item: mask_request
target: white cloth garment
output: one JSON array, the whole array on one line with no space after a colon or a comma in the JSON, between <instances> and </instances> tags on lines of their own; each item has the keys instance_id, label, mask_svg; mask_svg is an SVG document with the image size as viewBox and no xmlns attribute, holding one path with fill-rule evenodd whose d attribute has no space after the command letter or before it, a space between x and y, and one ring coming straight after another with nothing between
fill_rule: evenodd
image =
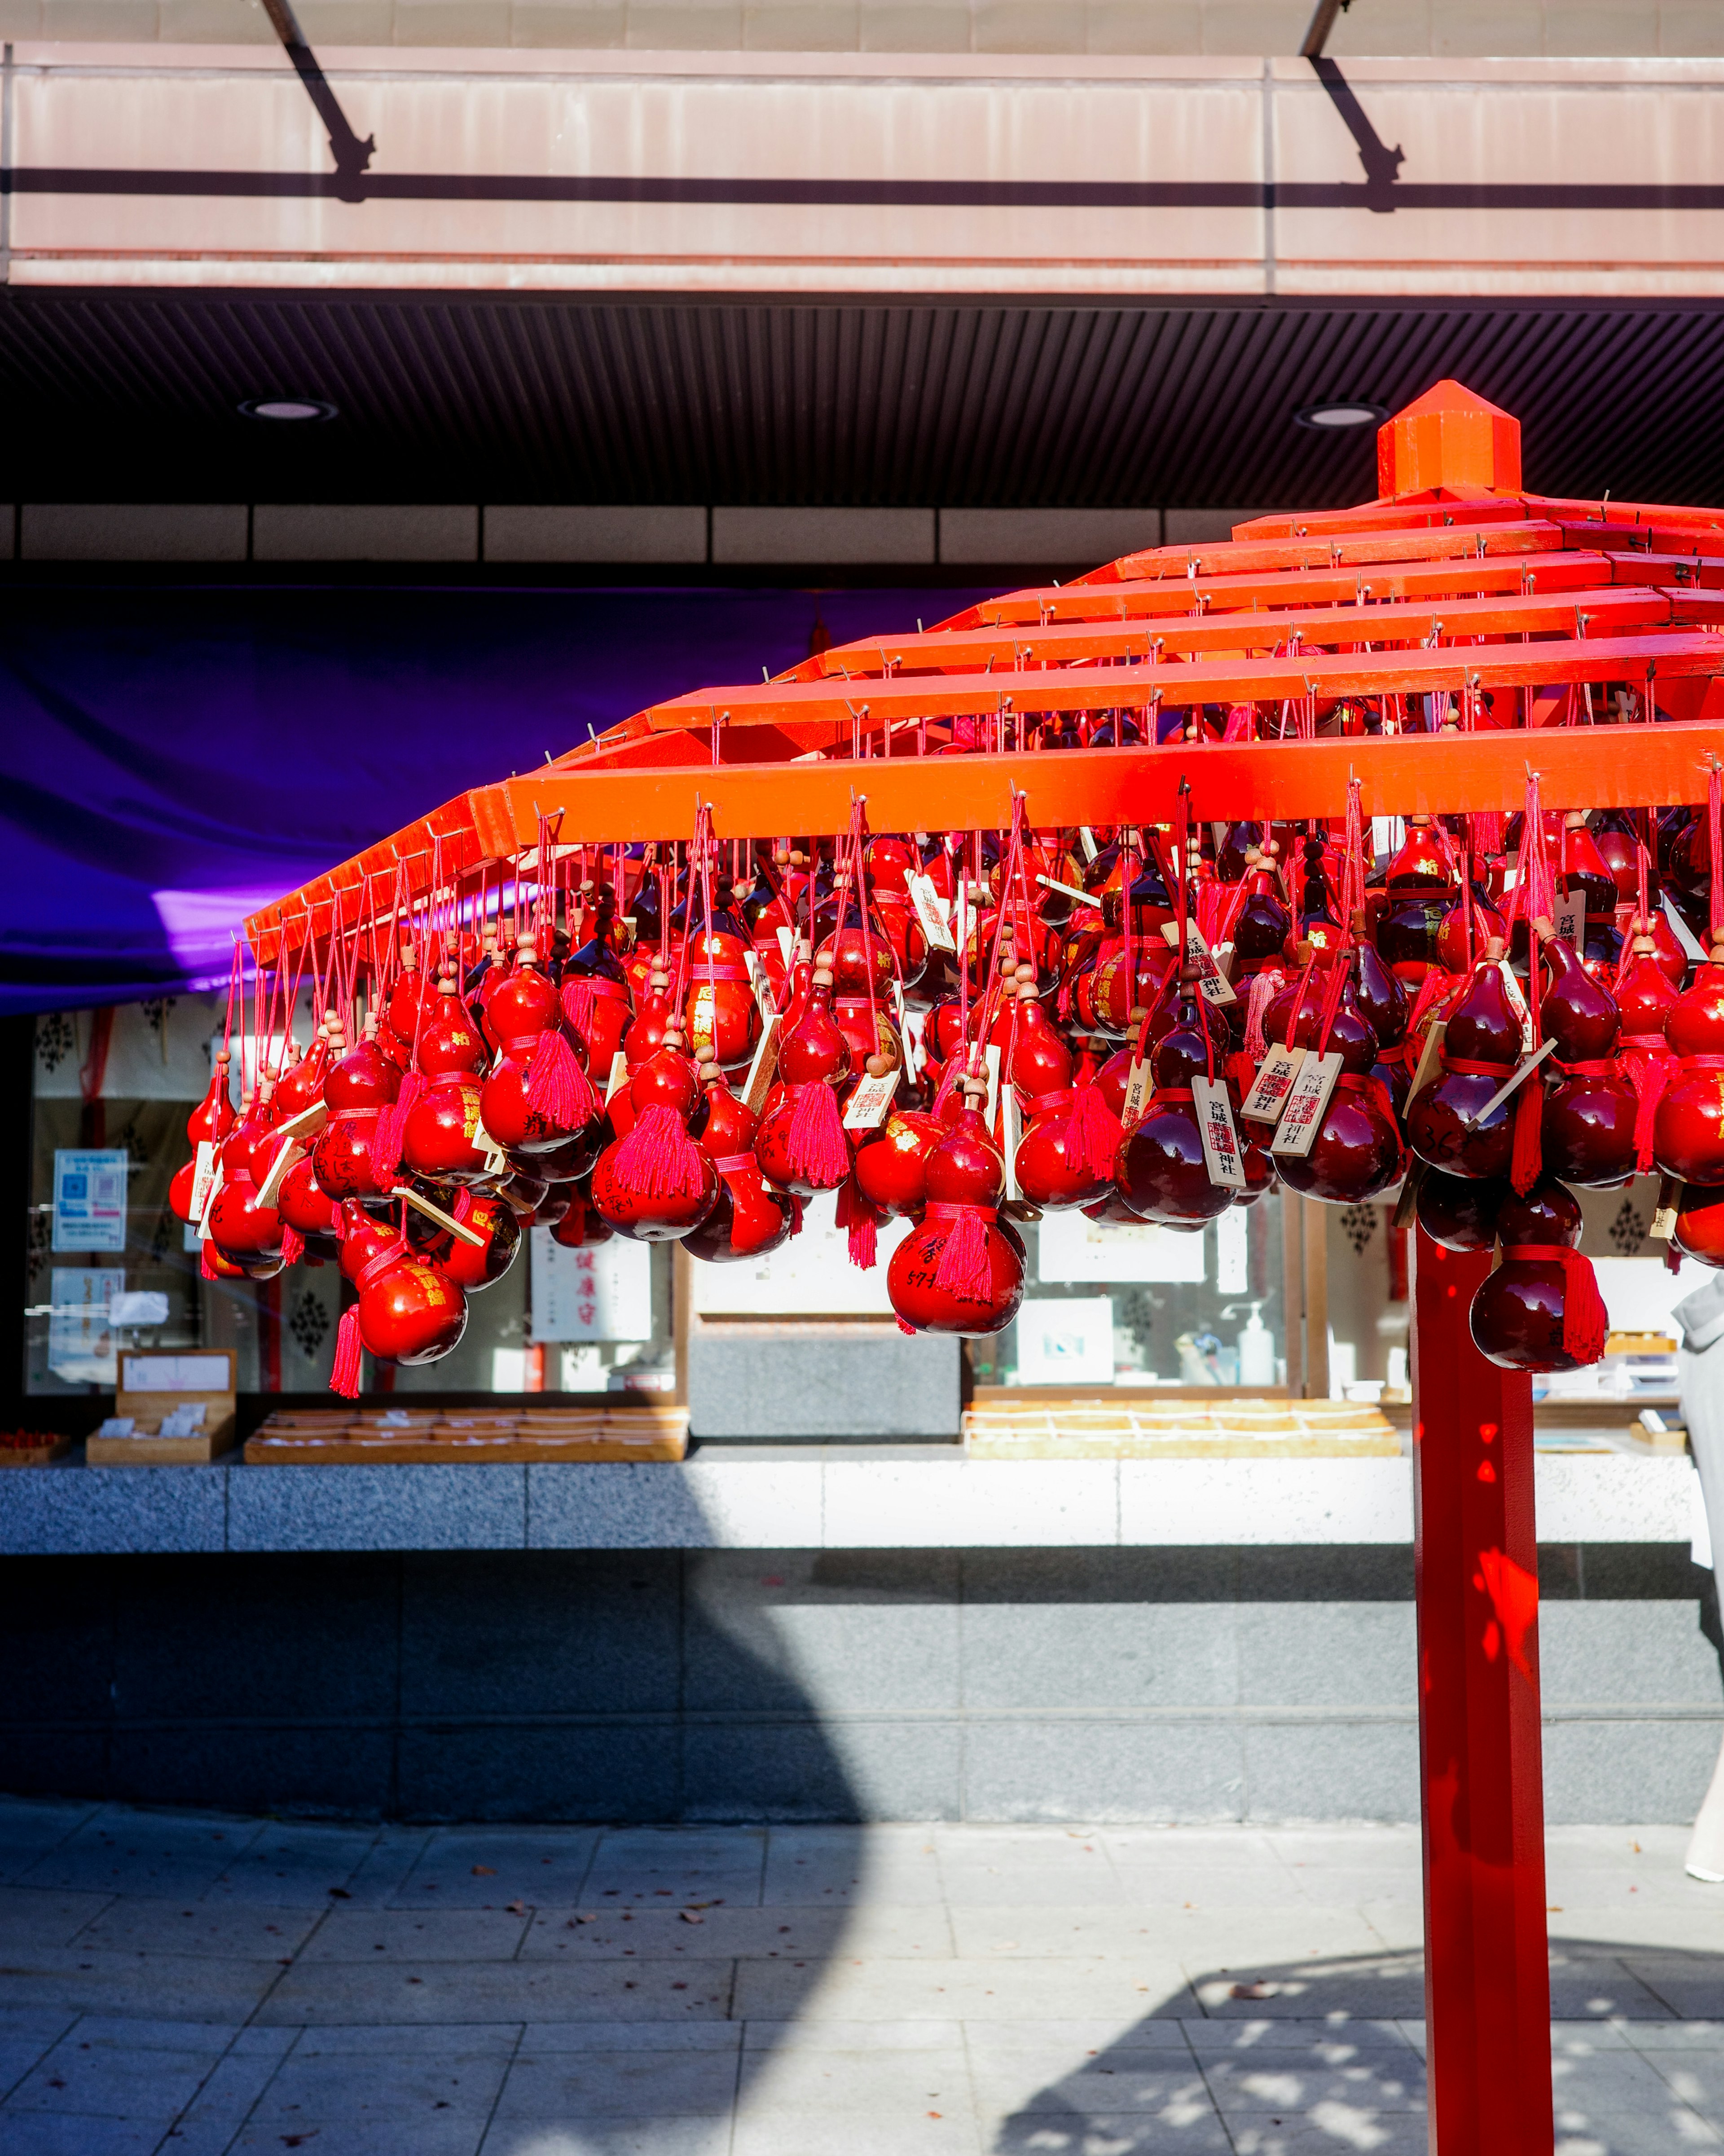
<instances>
[{"instance_id":1,"label":"white cloth garment","mask_svg":"<svg viewBox=\"0 0 1724 2156\"><path fill-rule=\"evenodd\" d=\"M1679 1361L1679 1388L1692 1458L1700 1481L1712 1553L1724 1553L1724 1273L1720 1273L1675 1307L1674 1317L1683 1332ZM1689 1875L1706 1882L1724 1884L1724 1748L1721 1753L1696 1819L1685 1861Z\"/></svg>"}]
</instances>

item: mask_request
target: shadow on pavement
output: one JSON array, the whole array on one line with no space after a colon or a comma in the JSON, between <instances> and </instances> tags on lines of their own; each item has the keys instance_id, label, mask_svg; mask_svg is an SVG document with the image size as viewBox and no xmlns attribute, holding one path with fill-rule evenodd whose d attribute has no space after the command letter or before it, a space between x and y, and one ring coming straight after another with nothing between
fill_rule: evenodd
<instances>
[{"instance_id":1,"label":"shadow on pavement","mask_svg":"<svg viewBox=\"0 0 1724 2156\"><path fill-rule=\"evenodd\" d=\"M1316 2151L1421 2156L1427 2148L1423 1955L1416 1950L1193 1970L1188 1986L1167 1994L1138 2022L1018 2105L996 2132L993 2156L1166 2156L1170 2150L1226 2151L1232 2156L1316 2156ZM1568 2156L1638 2156L1717 2146L1724 2107L1724 2031L1683 2026L1724 2018L1724 1953L1575 1938L1552 1942L1553 2087L1559 2145Z\"/></svg>"}]
</instances>

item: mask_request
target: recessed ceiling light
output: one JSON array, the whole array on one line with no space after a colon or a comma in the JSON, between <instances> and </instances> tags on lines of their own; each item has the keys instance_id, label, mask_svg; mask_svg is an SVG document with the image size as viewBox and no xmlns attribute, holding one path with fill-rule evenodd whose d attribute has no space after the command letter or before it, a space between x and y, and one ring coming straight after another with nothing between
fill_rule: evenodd
<instances>
[{"instance_id":1,"label":"recessed ceiling light","mask_svg":"<svg viewBox=\"0 0 1724 2156\"><path fill-rule=\"evenodd\" d=\"M275 422L295 422L327 419L336 416L337 408L326 401L285 397L254 398L242 403L239 408L245 416Z\"/></svg>"},{"instance_id":2,"label":"recessed ceiling light","mask_svg":"<svg viewBox=\"0 0 1724 2156\"><path fill-rule=\"evenodd\" d=\"M1381 424L1389 417L1387 408L1371 401L1347 398L1322 403L1304 408L1296 414L1296 423L1306 427L1325 429L1342 429Z\"/></svg>"}]
</instances>

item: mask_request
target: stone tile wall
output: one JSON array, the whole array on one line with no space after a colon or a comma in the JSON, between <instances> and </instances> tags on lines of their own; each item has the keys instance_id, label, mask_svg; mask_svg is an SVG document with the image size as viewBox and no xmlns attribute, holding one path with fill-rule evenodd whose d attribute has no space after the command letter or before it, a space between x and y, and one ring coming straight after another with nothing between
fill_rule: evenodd
<instances>
[{"instance_id":1,"label":"stone tile wall","mask_svg":"<svg viewBox=\"0 0 1724 2156\"><path fill-rule=\"evenodd\" d=\"M1178 1821L1415 1818L1418 1802L1412 1555L1404 1547L1401 1548L536 1551L13 1558L0 1573L8 1682L0 1692L0 1789L167 1804L430 1820ZM1703 1791L1724 1722L1711 1583L1675 1546L1557 1545L1543 1552L1547 1793L1552 1821L1687 1820Z\"/></svg>"}]
</instances>

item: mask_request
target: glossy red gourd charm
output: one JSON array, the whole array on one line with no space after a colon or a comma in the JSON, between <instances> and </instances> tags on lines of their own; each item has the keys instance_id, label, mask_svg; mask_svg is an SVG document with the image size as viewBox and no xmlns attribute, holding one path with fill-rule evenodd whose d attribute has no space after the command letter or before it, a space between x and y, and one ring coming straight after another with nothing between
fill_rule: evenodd
<instances>
[{"instance_id":1,"label":"glossy red gourd charm","mask_svg":"<svg viewBox=\"0 0 1724 2156\"><path fill-rule=\"evenodd\" d=\"M1546 1179L1522 1198L1510 1195L1499 1211L1496 1225L1502 1248L1502 1260L1477 1288L1469 1314L1473 1342L1489 1360L1506 1368L1545 1372L1573 1369L1603 1358L1608 1322L1590 1262L1575 1249L1583 1227L1578 1204L1561 1183Z\"/></svg>"}]
</instances>

